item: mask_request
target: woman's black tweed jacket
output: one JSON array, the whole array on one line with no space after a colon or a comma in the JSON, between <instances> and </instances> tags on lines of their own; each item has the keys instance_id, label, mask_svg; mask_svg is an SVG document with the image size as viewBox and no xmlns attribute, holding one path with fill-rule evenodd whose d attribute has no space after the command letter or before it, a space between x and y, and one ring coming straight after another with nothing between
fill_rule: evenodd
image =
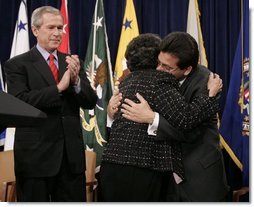
<instances>
[{"instance_id":1,"label":"woman's black tweed jacket","mask_svg":"<svg viewBox=\"0 0 254 207\"><path fill-rule=\"evenodd\" d=\"M128 98L138 103L135 93L140 93L148 102L153 111L157 112L163 116L174 126L178 128L187 130L197 125L202 121L210 117L216 113L219 108L218 104L215 98L210 98L205 93L197 98L190 104L185 103L184 99L179 92L178 81L171 75L167 73L154 70L133 71L125 80L121 82L119 89L123 95L123 99ZM169 171L175 172L182 178L184 178L183 168L181 158L181 152L179 144L175 141L156 141L147 133L148 125L133 122L126 119L121 116L120 110L116 115L116 116L112 126L109 139L103 154L103 161L119 164L135 166L143 168L147 168L162 172Z\"/></svg>"}]
</instances>

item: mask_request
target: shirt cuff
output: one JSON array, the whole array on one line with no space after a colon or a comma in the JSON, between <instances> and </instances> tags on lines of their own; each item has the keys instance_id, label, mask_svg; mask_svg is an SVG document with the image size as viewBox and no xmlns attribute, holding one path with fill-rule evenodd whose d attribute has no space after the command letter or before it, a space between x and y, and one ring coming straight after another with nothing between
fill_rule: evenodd
<instances>
[{"instance_id":1,"label":"shirt cuff","mask_svg":"<svg viewBox=\"0 0 254 207\"><path fill-rule=\"evenodd\" d=\"M74 89L77 94L81 91L80 81L80 77L78 80L78 83L74 85L73 84Z\"/></svg>"},{"instance_id":2,"label":"shirt cuff","mask_svg":"<svg viewBox=\"0 0 254 207\"><path fill-rule=\"evenodd\" d=\"M157 135L157 131L159 123L159 115L156 111L155 113L155 117L152 124L149 124L148 129L147 131L148 135L156 136Z\"/></svg>"},{"instance_id":3,"label":"shirt cuff","mask_svg":"<svg viewBox=\"0 0 254 207\"><path fill-rule=\"evenodd\" d=\"M111 118L110 117L107 113L107 127L111 128L112 125L114 120Z\"/></svg>"}]
</instances>

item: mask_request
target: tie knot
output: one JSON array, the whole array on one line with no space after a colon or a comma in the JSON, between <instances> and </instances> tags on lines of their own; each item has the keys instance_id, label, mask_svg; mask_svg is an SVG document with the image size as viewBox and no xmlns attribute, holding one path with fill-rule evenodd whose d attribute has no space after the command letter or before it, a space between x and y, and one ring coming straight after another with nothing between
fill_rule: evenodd
<instances>
[{"instance_id":1,"label":"tie knot","mask_svg":"<svg viewBox=\"0 0 254 207\"><path fill-rule=\"evenodd\" d=\"M49 55L49 60L52 61L54 61L54 55L52 54Z\"/></svg>"}]
</instances>

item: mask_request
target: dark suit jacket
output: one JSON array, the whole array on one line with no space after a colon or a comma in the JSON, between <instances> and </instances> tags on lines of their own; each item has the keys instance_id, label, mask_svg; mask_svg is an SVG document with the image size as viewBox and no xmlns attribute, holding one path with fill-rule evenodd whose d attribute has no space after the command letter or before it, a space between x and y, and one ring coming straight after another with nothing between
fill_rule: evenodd
<instances>
[{"instance_id":1,"label":"dark suit jacket","mask_svg":"<svg viewBox=\"0 0 254 207\"><path fill-rule=\"evenodd\" d=\"M7 77L8 92L13 95L29 104L41 110L47 114L48 118L38 126L33 126L25 128L16 128L14 147L15 165L15 171L16 175L35 177L44 177L56 175L59 169L65 149L70 170L74 173L79 173L84 172L85 167L84 152L84 147L79 116L79 107L90 109L94 107L97 101L97 97L90 84L84 72L80 72L81 85L81 89L80 93L76 94L72 85L65 91L59 94L52 74L48 65L38 50L34 47L29 51L13 58L6 62L5 66L5 70ZM61 78L66 70L67 65L65 61L65 54L58 52L59 74Z\"/></svg>"},{"instance_id":2,"label":"dark suit jacket","mask_svg":"<svg viewBox=\"0 0 254 207\"><path fill-rule=\"evenodd\" d=\"M178 131L171 126L169 124L162 116L160 116L158 132L157 136L159 140L172 137L172 133L174 133L173 138L182 142L182 146L183 162L185 174L185 181L178 185L175 186L184 191L188 197L188 201L219 201L225 198L228 190L225 174L223 156L219 144L219 134L218 134L216 117L206 121L190 132L184 134L184 136ZM197 69L192 72L180 88L180 92L185 96L187 102L191 102L196 97L204 90L206 90L208 77L210 71L202 66L199 65Z\"/></svg>"}]
</instances>

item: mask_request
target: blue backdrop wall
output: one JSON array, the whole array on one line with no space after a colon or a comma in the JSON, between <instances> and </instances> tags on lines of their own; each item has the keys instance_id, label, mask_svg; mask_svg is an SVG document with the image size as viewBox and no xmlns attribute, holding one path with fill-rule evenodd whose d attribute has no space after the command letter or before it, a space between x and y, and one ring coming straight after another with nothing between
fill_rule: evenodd
<instances>
[{"instance_id":1,"label":"blue backdrop wall","mask_svg":"<svg viewBox=\"0 0 254 207\"><path fill-rule=\"evenodd\" d=\"M222 111L224 105L230 78L231 68L240 26L240 0L199 0L199 7L201 14L201 24L206 51L210 70L216 72L222 77L224 84L224 89L222 92L221 105ZM163 37L170 32L175 31L186 31L188 6L188 0L134 0L140 33L152 32L158 34ZM68 0L68 7L70 22L70 44L72 53L77 53L82 60L85 56L90 31L93 12L94 12L95 0ZM17 18L20 0L0 0L0 12L1 16L0 21L0 60L2 64L9 58L14 30L15 24ZM124 12L125 4L125 0L104 0L104 6L106 18L106 23L110 50L111 52L111 61L114 67ZM36 8L43 5L49 5L60 8L61 0L27 0L27 4L29 23L32 11ZM30 46L32 47L35 43L35 39L30 31Z\"/></svg>"}]
</instances>

